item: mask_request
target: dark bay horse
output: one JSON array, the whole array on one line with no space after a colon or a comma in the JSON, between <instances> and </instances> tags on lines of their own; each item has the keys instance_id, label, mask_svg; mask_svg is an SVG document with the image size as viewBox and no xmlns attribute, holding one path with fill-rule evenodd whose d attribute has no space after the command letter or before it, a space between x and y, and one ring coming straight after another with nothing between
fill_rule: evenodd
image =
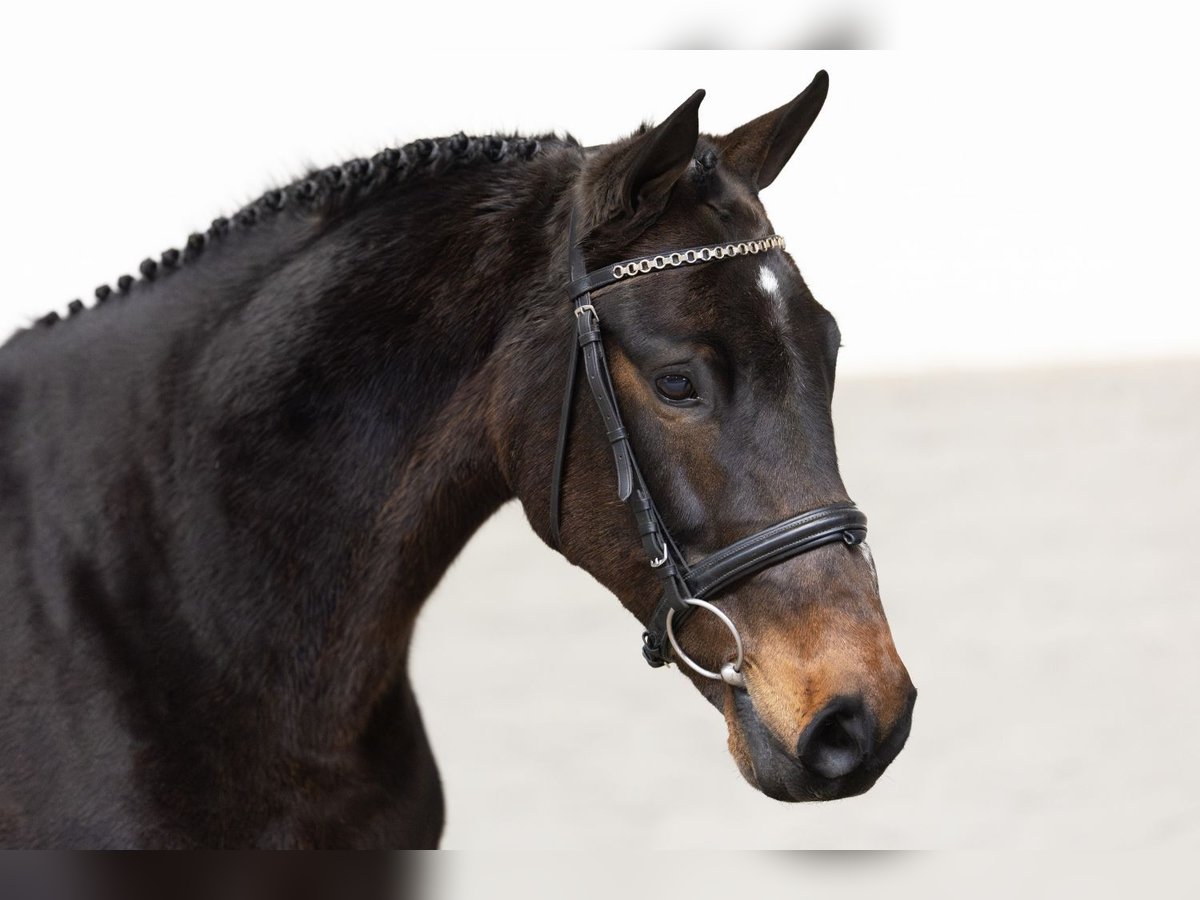
<instances>
[{"instance_id":1,"label":"dark bay horse","mask_svg":"<svg viewBox=\"0 0 1200 900\"><path fill-rule=\"evenodd\" d=\"M660 124L599 148L552 136L427 139L321 171L265 196L110 287L17 334L0 349L0 845L98 847L429 847L438 844L444 819L441 784L406 670L413 625L424 600L472 533L507 499L518 497L535 532L550 541L550 485L566 362L576 326L565 296L571 211L588 267L670 249L761 239L772 232L759 198L797 148L826 99L823 72L794 101L721 137L698 133L699 92ZM836 462L830 411L839 333L787 254L773 246L760 254L655 273L595 291L615 392L644 476L684 558L697 558L796 512L848 499ZM916 693L892 643L866 547L837 543L797 556L743 580L716 599L746 645L740 687L681 670L726 718L732 755L749 783L778 800L832 799L866 791L904 745ZM644 623L661 594L627 509L613 491L613 458L597 408L576 395L562 489L561 552L609 588ZM679 633L688 655L714 669L729 661L730 634L714 616L699 615Z\"/></svg>"}]
</instances>

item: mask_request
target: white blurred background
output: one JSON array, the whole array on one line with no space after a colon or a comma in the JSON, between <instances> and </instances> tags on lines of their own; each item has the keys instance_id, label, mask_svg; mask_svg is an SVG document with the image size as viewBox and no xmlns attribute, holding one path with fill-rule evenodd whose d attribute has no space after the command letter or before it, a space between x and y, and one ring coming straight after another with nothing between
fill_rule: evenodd
<instances>
[{"instance_id":1,"label":"white blurred background","mask_svg":"<svg viewBox=\"0 0 1200 900\"><path fill-rule=\"evenodd\" d=\"M740 16L723 6L607 3L555 32L531 19L508 39L489 26L510 7L442 11L351 3L267 13L250 5L217 2L185 8L40 5L6 13L0 41L0 171L5 172L0 329L4 334L126 272L312 163L325 165L422 136L466 132L565 130L598 144L667 114L696 87L707 87L701 127L721 133L792 98L820 67L831 72L831 95L819 120L764 201L816 295L838 317L845 339L835 411L845 482L868 516L895 641L921 692L909 745L869 795L828 805L786 806L760 797L742 782L724 748L724 723L680 677L646 669L638 653L640 629L613 598L534 539L517 507L507 507L479 533L428 604L417 633L413 671L448 794L447 847L1032 847L1194 844L1200 832L1195 643L1200 614L1192 579L1200 482L1200 309L1194 273L1198 231L1197 67L1184 24L1151 14L1074 17L1045 4L1012 3L1002 21L946 3L915 4L901 17L870 4ZM903 47L903 52L633 53L599 48L573 56L544 52L571 30L636 46ZM1109 49L1153 36L1156 52Z\"/></svg>"},{"instance_id":2,"label":"white blurred background","mask_svg":"<svg viewBox=\"0 0 1200 900\"><path fill-rule=\"evenodd\" d=\"M542 53L342 53L316 63L287 58L294 42L285 31L267 39L201 18L118 44L101 42L79 21L53 55L15 30L5 33L0 72L4 79L6 210L0 229L8 285L0 304L0 329L21 325L109 281L275 185L289 182L311 164L326 165L429 134L569 131L586 144L605 142L669 113L698 86L709 90L700 115L703 129L720 134L793 98L822 66L832 74L829 100L813 130L763 200L815 293L838 317L847 342L840 363L844 375L1143 358L1200 352L1200 307L1189 279L1200 184L1194 61L1169 54L1114 61L1109 53L893 53L604 53L603 62ZM90 11L98 29L108 12ZM181 28L200 32L179 43Z\"/></svg>"}]
</instances>

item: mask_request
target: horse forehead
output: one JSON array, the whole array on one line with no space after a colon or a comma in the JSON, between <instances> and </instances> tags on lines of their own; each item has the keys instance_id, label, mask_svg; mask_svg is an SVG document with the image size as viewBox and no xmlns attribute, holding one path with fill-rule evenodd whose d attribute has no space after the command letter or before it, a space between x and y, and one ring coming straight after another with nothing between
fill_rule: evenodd
<instances>
[{"instance_id":1,"label":"horse forehead","mask_svg":"<svg viewBox=\"0 0 1200 900\"><path fill-rule=\"evenodd\" d=\"M743 260L737 268L731 267L727 277L718 279L713 284L723 323L734 332L745 331L759 339L768 338L787 344L792 344L795 318L800 311L800 298L804 288L792 264L778 253L769 253Z\"/></svg>"},{"instance_id":2,"label":"horse forehead","mask_svg":"<svg viewBox=\"0 0 1200 900\"><path fill-rule=\"evenodd\" d=\"M776 250L734 260L714 261L675 273L679 277L672 279L668 273L656 276L664 281L637 285L639 299L631 310L635 324L670 331L692 328L717 334L733 348L745 341L751 349L771 344L792 351L797 336L796 317L803 312L802 298L806 289L795 266L788 257Z\"/></svg>"}]
</instances>

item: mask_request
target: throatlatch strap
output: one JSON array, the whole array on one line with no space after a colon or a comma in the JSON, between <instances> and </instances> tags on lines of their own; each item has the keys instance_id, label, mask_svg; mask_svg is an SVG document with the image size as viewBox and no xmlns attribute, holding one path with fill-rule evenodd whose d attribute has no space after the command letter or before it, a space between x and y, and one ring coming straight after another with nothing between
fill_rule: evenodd
<instances>
[{"instance_id":1,"label":"throatlatch strap","mask_svg":"<svg viewBox=\"0 0 1200 900\"><path fill-rule=\"evenodd\" d=\"M561 488L566 455L566 447L570 428L577 378L579 350L578 344L572 338L567 378L558 429L555 460L551 480L550 529L553 545L557 550L560 546L561 518Z\"/></svg>"},{"instance_id":2,"label":"throatlatch strap","mask_svg":"<svg viewBox=\"0 0 1200 900\"><path fill-rule=\"evenodd\" d=\"M568 374L560 416L555 458L551 481L550 516L550 526L551 538L556 549L561 548L561 497L563 476L578 373L578 359L582 349L573 329L570 344L570 356L568 366ZM568 237L570 278L574 280L586 274L586 265L576 239L576 212L572 210L569 221ZM575 303L577 329L580 307L590 303L587 297ZM576 296L572 295L569 299L576 301Z\"/></svg>"}]
</instances>

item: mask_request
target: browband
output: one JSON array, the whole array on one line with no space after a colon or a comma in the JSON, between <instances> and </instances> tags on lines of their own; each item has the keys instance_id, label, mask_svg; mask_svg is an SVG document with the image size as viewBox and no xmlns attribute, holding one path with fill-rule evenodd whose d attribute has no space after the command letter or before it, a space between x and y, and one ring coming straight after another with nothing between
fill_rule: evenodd
<instances>
[{"instance_id":1,"label":"browband","mask_svg":"<svg viewBox=\"0 0 1200 900\"><path fill-rule=\"evenodd\" d=\"M774 249L785 249L785 241L780 235L771 235L765 238L742 242L699 246L665 254L650 255L625 260L577 277L573 274L567 289L569 298L573 300L580 295L612 284L619 280L660 270L746 255L751 255Z\"/></svg>"},{"instance_id":2,"label":"browband","mask_svg":"<svg viewBox=\"0 0 1200 900\"><path fill-rule=\"evenodd\" d=\"M858 544L866 537L867 517L851 502L841 502L804 512L742 539L689 567L662 521L638 467L629 436L621 418L600 331L600 319L591 301L590 292L622 280L658 271L784 248L784 240L776 235L750 241L704 246L626 260L588 273L576 237L576 217L572 211L569 228L570 281L566 290L574 306L575 326L560 420L551 487L550 529L553 546L560 547L561 487L580 357L584 360L584 371L613 452L618 496L632 511L644 550L664 592L643 633L643 655L653 668L667 663L668 632L679 627L697 606L712 609L706 601L739 580L805 552L830 543ZM721 677L735 687L744 685L739 669L741 662L741 641L736 629L723 613L713 610L730 628L738 645L738 661L717 675L684 658L690 666L711 677Z\"/></svg>"}]
</instances>

